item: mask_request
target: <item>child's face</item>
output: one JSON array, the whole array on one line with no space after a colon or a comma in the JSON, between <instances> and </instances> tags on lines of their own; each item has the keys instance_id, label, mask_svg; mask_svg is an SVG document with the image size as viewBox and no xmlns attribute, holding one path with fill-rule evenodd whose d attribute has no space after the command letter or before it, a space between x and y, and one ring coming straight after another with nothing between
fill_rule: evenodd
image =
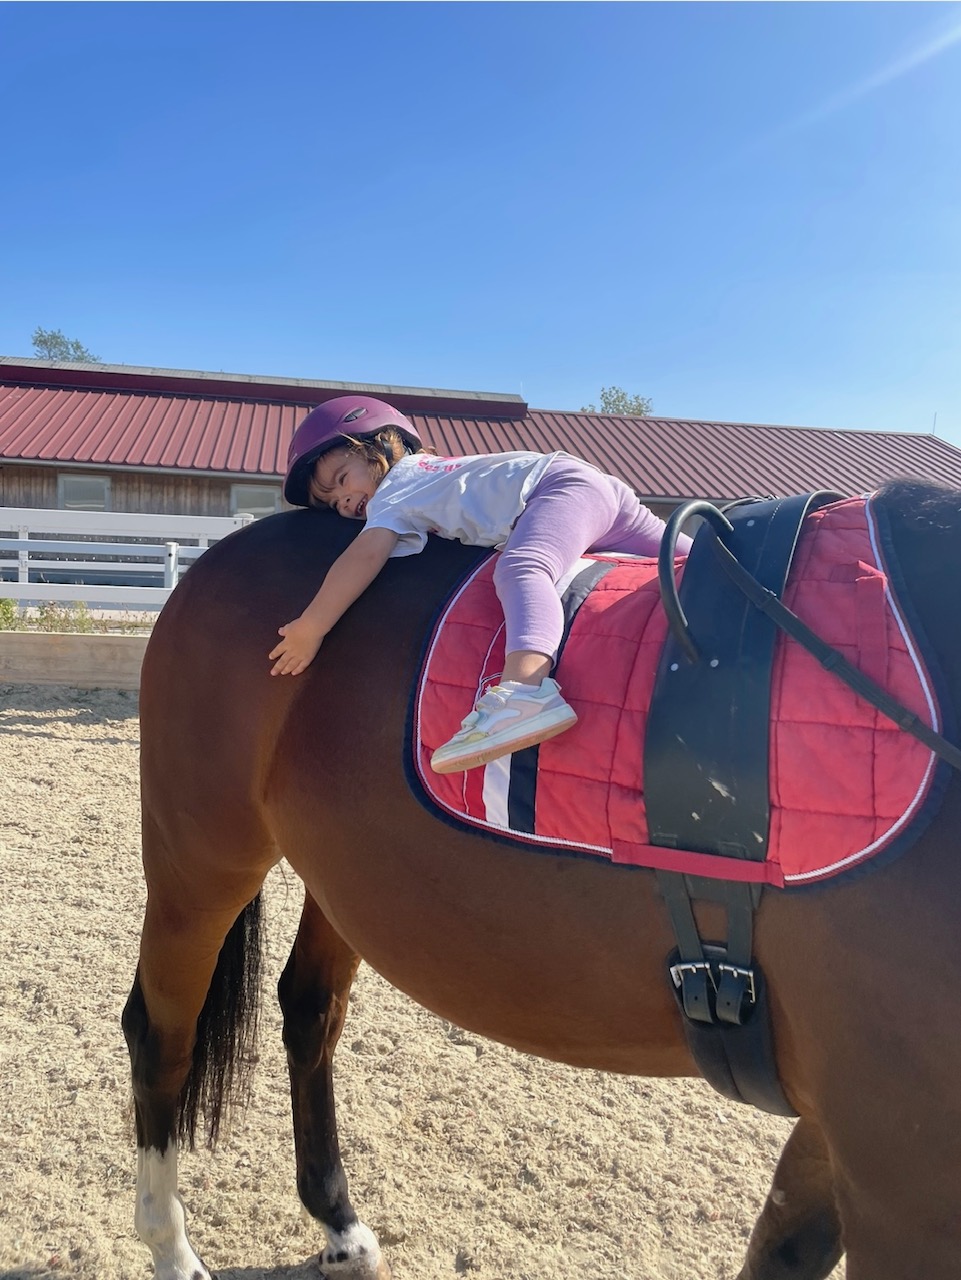
<instances>
[{"instance_id":1,"label":"child's face","mask_svg":"<svg viewBox=\"0 0 961 1280\"><path fill-rule=\"evenodd\" d=\"M364 520L368 502L377 487L377 482L368 463L361 455L345 447L332 449L319 459L314 467L312 488L321 501L346 518Z\"/></svg>"}]
</instances>

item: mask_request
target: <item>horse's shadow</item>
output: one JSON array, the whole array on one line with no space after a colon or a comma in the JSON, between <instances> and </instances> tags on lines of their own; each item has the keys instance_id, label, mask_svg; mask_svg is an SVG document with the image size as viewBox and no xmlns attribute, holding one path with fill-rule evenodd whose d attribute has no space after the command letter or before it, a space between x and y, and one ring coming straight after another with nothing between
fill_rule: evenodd
<instances>
[{"instance_id":1,"label":"horse's shadow","mask_svg":"<svg viewBox=\"0 0 961 1280\"><path fill-rule=\"evenodd\" d=\"M18 738L52 738L60 736L51 722L52 716L59 728L65 723L78 727L97 728L136 719L138 714L138 698L135 692L123 690L78 689L60 685L26 686L0 682L0 734ZM130 740L121 734L105 736L95 734L90 739L78 739L109 745L122 744ZM0 1272L0 1280L7 1280L8 1275L17 1273ZM43 1272L25 1272L31 1277Z\"/></svg>"},{"instance_id":2,"label":"horse's shadow","mask_svg":"<svg viewBox=\"0 0 961 1280\"><path fill-rule=\"evenodd\" d=\"M303 1263L289 1266L279 1266L266 1268L250 1267L233 1268L211 1272L212 1280L326 1280L327 1274L320 1268L317 1256Z\"/></svg>"},{"instance_id":3,"label":"horse's shadow","mask_svg":"<svg viewBox=\"0 0 961 1280\"><path fill-rule=\"evenodd\" d=\"M326 1273L320 1269L317 1257L306 1262L295 1265L264 1268L252 1267L233 1268L211 1272L212 1280L326 1280ZM64 1271L42 1265L37 1267L27 1267L10 1270L0 1270L0 1280L63 1280Z\"/></svg>"},{"instance_id":4,"label":"horse's shadow","mask_svg":"<svg viewBox=\"0 0 961 1280\"><path fill-rule=\"evenodd\" d=\"M16 1268L12 1270L0 1270L0 1280L62 1280L65 1273L62 1269L52 1269L44 1264L39 1266L28 1266Z\"/></svg>"}]
</instances>

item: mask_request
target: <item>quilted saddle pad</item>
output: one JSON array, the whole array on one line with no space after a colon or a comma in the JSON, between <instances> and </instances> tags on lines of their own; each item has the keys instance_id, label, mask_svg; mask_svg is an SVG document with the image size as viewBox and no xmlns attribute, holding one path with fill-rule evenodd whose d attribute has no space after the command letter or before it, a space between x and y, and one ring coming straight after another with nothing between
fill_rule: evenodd
<instances>
[{"instance_id":1,"label":"quilted saddle pad","mask_svg":"<svg viewBox=\"0 0 961 1280\"><path fill-rule=\"evenodd\" d=\"M767 861L751 862L651 845L645 817L643 759L646 718L667 621L660 603L656 560L617 560L579 606L554 673L580 720L571 730L547 742L463 774L435 775L428 766L431 752L453 734L485 685L497 679L503 663L503 616L492 585L493 555L479 565L444 607L433 632L414 694L409 747L412 783L420 801L450 821L546 852L595 857L620 865L661 868L728 879L752 880L784 887L809 884L857 867L884 850L900 849L927 819L936 761L932 753L852 692L792 639L779 636L772 677L769 743L770 830ZM830 505L807 517L783 598L786 605L832 646L937 731L941 727L931 680L887 582L870 501L859 497Z\"/></svg>"}]
</instances>

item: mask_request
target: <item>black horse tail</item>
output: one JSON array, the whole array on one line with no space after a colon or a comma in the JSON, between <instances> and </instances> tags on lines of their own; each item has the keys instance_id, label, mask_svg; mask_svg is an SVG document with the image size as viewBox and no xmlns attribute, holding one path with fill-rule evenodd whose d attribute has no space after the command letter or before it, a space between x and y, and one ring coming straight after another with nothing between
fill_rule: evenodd
<instances>
[{"instance_id":1,"label":"black horse tail","mask_svg":"<svg viewBox=\"0 0 961 1280\"><path fill-rule=\"evenodd\" d=\"M251 1069L256 1061L255 1049L260 1007L263 942L263 920L262 897L259 893L238 915L223 944L202 1011L198 1019L191 1067L179 1099L178 1135L181 1143L193 1149L200 1117L203 1113L206 1145L215 1148L230 1103L245 1105L249 1098Z\"/></svg>"}]
</instances>

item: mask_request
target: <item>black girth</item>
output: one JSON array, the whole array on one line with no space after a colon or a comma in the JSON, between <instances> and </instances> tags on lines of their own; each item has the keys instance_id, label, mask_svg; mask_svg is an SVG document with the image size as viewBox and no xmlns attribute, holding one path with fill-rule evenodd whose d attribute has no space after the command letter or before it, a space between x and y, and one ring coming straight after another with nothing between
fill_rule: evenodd
<instances>
[{"instance_id":1,"label":"black girth","mask_svg":"<svg viewBox=\"0 0 961 1280\"><path fill-rule=\"evenodd\" d=\"M707 503L690 503L672 516L662 544L660 560L662 595L672 628L660 660L649 714L644 756L645 800L651 844L757 861L767 857L769 815L768 762L770 683L777 629L718 568L715 550L718 529L730 554L763 589L777 597L783 592L804 516L841 495L820 492L784 500L754 501L721 511ZM753 915L761 895L759 886L660 871L657 879L670 913L678 949L668 958L668 968L692 1054L709 1082L725 1096L781 1115L796 1115L783 1093L777 1076L763 974L753 958ZM674 587L673 556L679 524L695 513L706 518L689 554L679 594ZM720 903L727 915L726 940L702 942L695 920L692 899Z\"/></svg>"},{"instance_id":2,"label":"black girth","mask_svg":"<svg viewBox=\"0 0 961 1280\"><path fill-rule=\"evenodd\" d=\"M686 503L669 519L658 558L661 595L671 628L658 669L645 742L645 801L652 844L759 861L766 858L769 820L768 761L770 680L777 629L784 630L856 693L960 771L961 750L931 729L816 635L780 601L803 520L811 512L844 495L823 491L788 499L746 500L722 511L707 502ZM658 883L667 904L678 946L668 959L668 969L692 1054L708 1081L725 1096L781 1115L796 1115L781 1089L777 1074L763 975L753 958L753 915L762 892L759 885L658 871ZM716 903L726 910L726 941L702 942L692 907L695 899ZM704 517L686 565L680 592L675 585L673 559L679 528L693 514Z\"/></svg>"}]
</instances>

